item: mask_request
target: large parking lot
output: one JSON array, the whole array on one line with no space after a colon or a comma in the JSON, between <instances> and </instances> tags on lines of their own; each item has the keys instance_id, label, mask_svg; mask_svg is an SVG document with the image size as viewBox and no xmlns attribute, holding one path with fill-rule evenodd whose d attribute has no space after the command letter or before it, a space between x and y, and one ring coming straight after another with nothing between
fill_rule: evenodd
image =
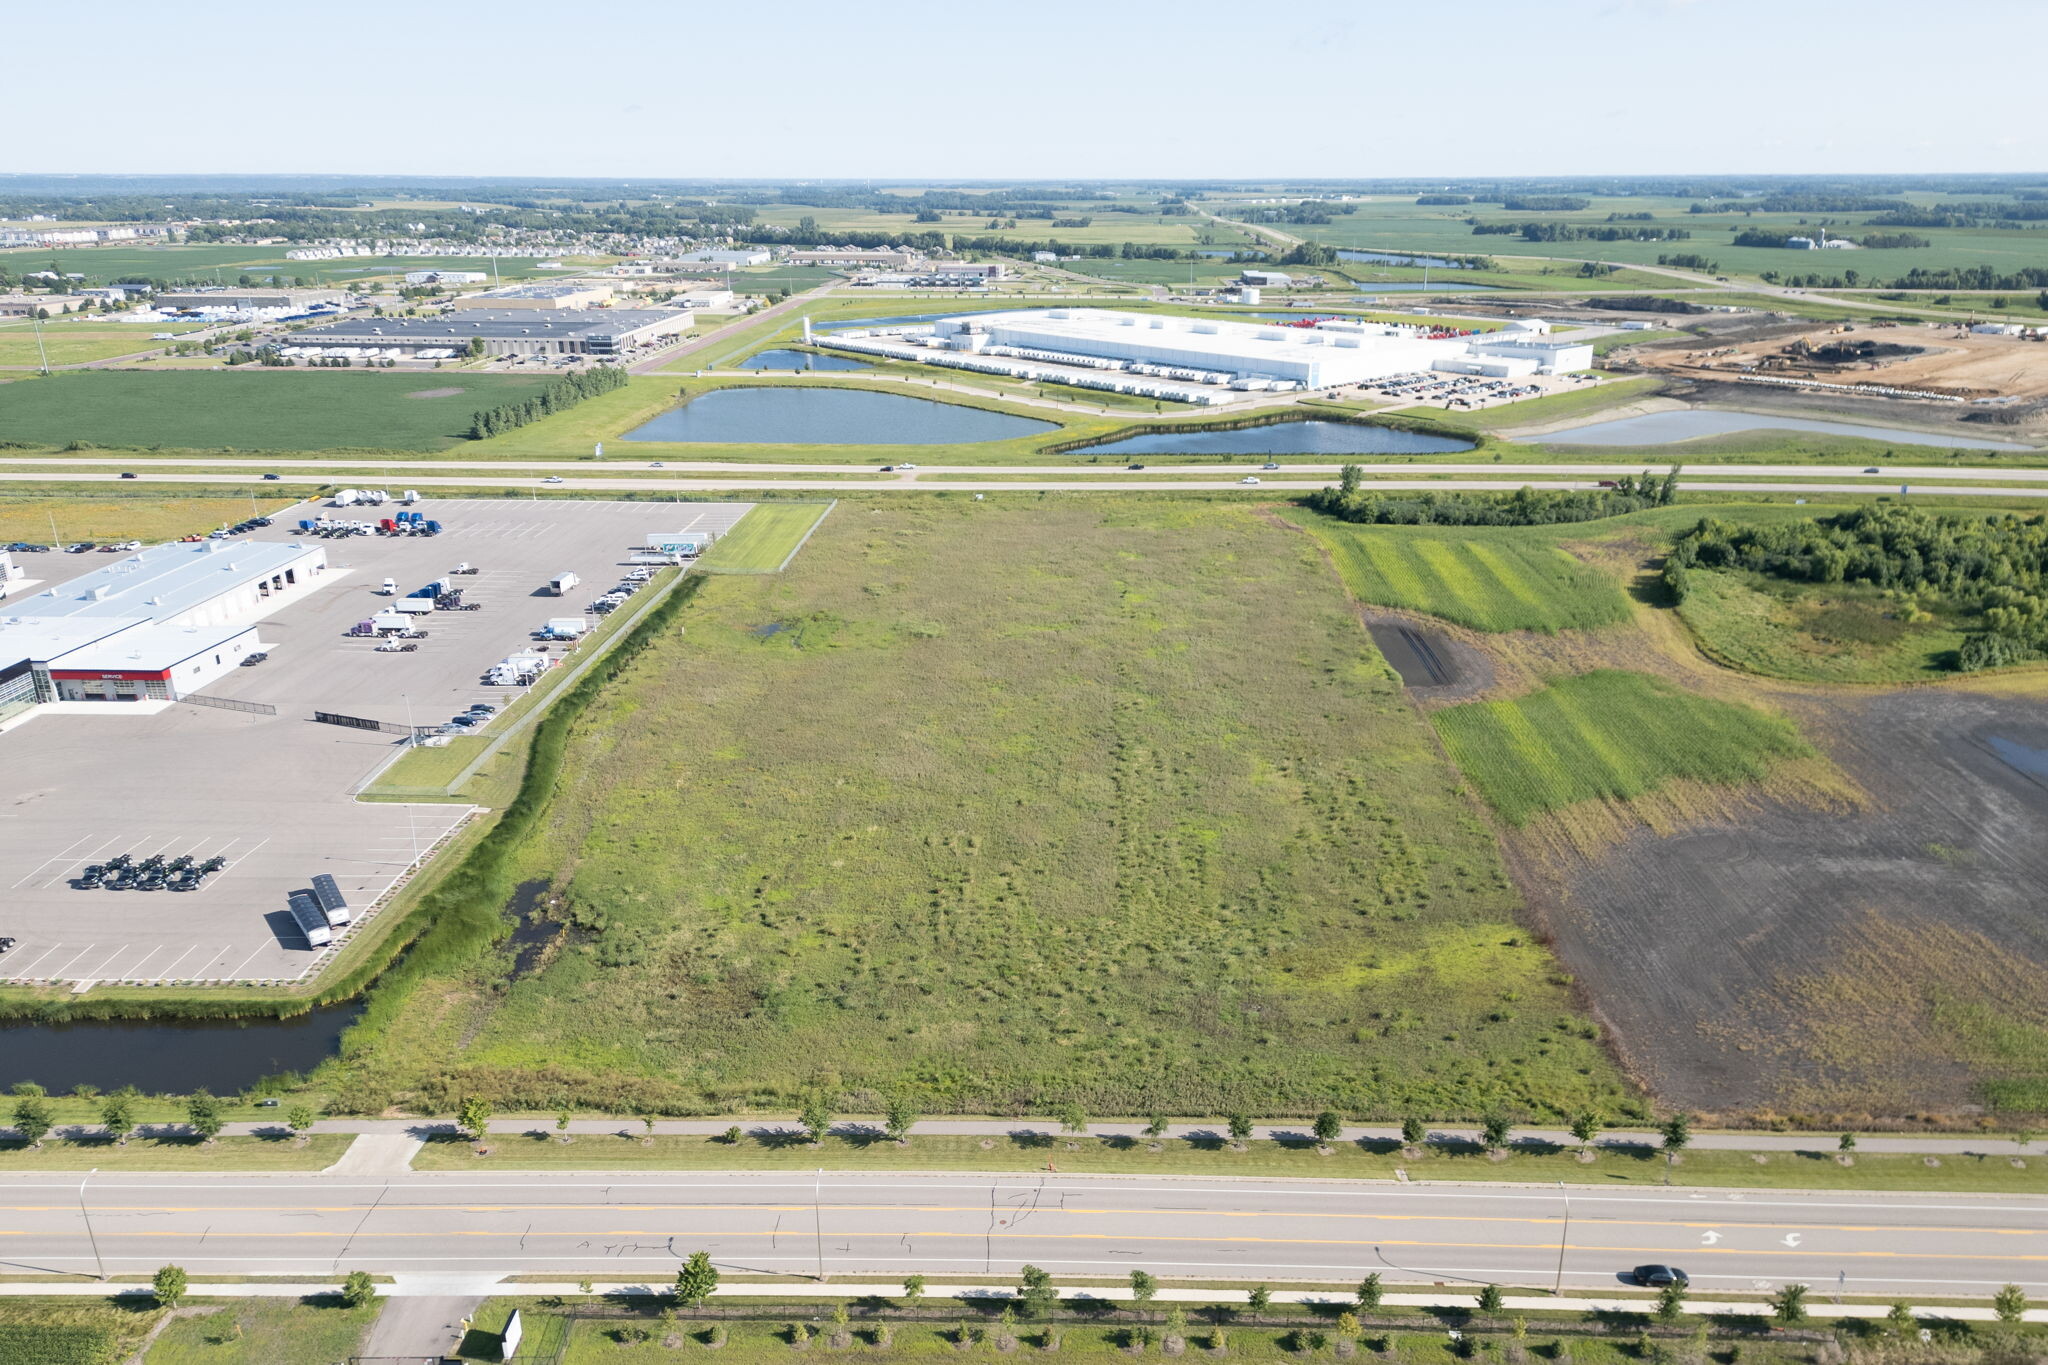
<instances>
[{"instance_id":1,"label":"large parking lot","mask_svg":"<svg viewBox=\"0 0 2048 1365\"><path fill-rule=\"evenodd\" d=\"M357 911L370 906L471 812L453 804L358 803L351 795L396 751L401 735L312 722L315 710L398 724L436 725L478 701L507 702L506 691L480 682L486 667L529 643L530 633L550 617L575 615L623 574L625 561L650 532L729 529L751 505L503 500L423 502L418 508L445 528L438 537L324 539L332 568L321 588L261 622L268 661L232 672L201 694L275 706L272 716L175 703L153 714L113 702L90 714L41 714L0 737L0 934L18 941L0 960L0 981L217 981L298 979L326 958L303 940L286 911L288 893L329 872ZM382 654L347 630L390 601L376 592L387 575L406 592L466 561L480 571L455 580L481 611L430 613L417 651ZM158 854L226 857L227 866L195 892L80 890L70 884L84 866L120 853ZM547 581L566 570L583 580L566 598L549 595ZM281 518L259 538L285 538L308 511ZM327 516L375 519L380 512L329 510Z\"/></svg>"}]
</instances>

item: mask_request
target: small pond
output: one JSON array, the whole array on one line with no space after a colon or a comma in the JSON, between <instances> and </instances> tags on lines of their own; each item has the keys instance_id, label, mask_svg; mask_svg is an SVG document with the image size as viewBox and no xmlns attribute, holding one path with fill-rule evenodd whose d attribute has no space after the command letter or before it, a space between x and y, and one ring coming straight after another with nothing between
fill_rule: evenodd
<instances>
[{"instance_id":1,"label":"small pond","mask_svg":"<svg viewBox=\"0 0 2048 1365\"><path fill-rule=\"evenodd\" d=\"M747 444L898 445L963 444L1001 440L1056 430L1056 424L938 401L855 389L758 387L714 390L666 412L626 434L624 440L647 442Z\"/></svg>"},{"instance_id":2,"label":"small pond","mask_svg":"<svg viewBox=\"0 0 2048 1365\"><path fill-rule=\"evenodd\" d=\"M1540 438L1542 443L1597 446L1670 444L1709 436L1756 430L1806 431L1856 437L1898 444L1955 449L2024 450L2031 447L1970 436L1955 436L1841 422L1703 408L1692 408L1596 422L1548 433Z\"/></svg>"},{"instance_id":3,"label":"small pond","mask_svg":"<svg viewBox=\"0 0 2048 1365\"><path fill-rule=\"evenodd\" d=\"M737 369L755 371L853 371L870 369L869 365L847 357L819 354L789 349L762 350L738 364Z\"/></svg>"},{"instance_id":4,"label":"small pond","mask_svg":"<svg viewBox=\"0 0 2048 1365\"><path fill-rule=\"evenodd\" d=\"M1446 639L1436 633L1402 624L1374 622L1368 626L1368 632L1384 657L1400 676L1405 686L1416 688L1447 686L1460 682L1461 673L1452 658Z\"/></svg>"},{"instance_id":5,"label":"small pond","mask_svg":"<svg viewBox=\"0 0 2048 1365\"><path fill-rule=\"evenodd\" d=\"M67 1092L83 1082L107 1091L130 1085L146 1093L187 1093L203 1087L218 1095L236 1094L264 1077L287 1071L306 1073L337 1053L341 1033L360 1016L364 1003L359 999L290 1018L204 1021L82 1021L69 1024L0 1024L0 1088L31 1080L53 1093Z\"/></svg>"},{"instance_id":6,"label":"small pond","mask_svg":"<svg viewBox=\"0 0 2048 1365\"><path fill-rule=\"evenodd\" d=\"M1372 262L1407 266L1446 269L1465 269L1470 267L1441 257L1348 249L1338 249L1335 254L1339 259L1351 262Z\"/></svg>"},{"instance_id":7,"label":"small pond","mask_svg":"<svg viewBox=\"0 0 2048 1365\"><path fill-rule=\"evenodd\" d=\"M1153 432L1075 452L1089 455L1216 454L1268 455L1273 454L1433 454L1472 450L1470 442L1367 424L1333 421L1307 420L1231 430Z\"/></svg>"}]
</instances>

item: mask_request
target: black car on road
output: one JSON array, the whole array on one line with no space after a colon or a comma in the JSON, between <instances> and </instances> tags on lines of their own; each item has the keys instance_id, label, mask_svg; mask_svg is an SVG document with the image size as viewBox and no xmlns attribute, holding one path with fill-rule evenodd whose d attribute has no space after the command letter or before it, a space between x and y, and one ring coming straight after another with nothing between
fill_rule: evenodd
<instances>
[{"instance_id":1,"label":"black car on road","mask_svg":"<svg viewBox=\"0 0 2048 1365\"><path fill-rule=\"evenodd\" d=\"M1635 1267L1631 1274L1632 1281L1644 1287L1661 1288L1674 1284L1685 1285L1690 1279L1682 1270L1664 1264L1648 1264Z\"/></svg>"}]
</instances>

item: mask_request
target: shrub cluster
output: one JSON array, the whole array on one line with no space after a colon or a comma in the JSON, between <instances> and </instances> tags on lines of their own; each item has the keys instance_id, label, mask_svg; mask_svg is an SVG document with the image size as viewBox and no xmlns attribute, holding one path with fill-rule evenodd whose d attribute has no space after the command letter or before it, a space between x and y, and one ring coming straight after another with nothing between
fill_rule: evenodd
<instances>
[{"instance_id":1,"label":"shrub cluster","mask_svg":"<svg viewBox=\"0 0 2048 1365\"><path fill-rule=\"evenodd\" d=\"M1511 494L1415 493L1387 493L1361 487L1362 469L1348 464L1342 471L1339 487L1319 489L1302 500L1307 508L1344 521L1365 524L1469 526L1536 526L1596 520L1669 504L1677 492L1677 465L1664 474L1623 475L1609 489L1578 491L1540 491L1525 486Z\"/></svg>"},{"instance_id":2,"label":"shrub cluster","mask_svg":"<svg viewBox=\"0 0 2048 1365\"><path fill-rule=\"evenodd\" d=\"M1959 651L1954 666L1966 671L2023 661L2048 652L2048 516L2007 514L1984 517L1934 513L1897 504L1878 504L1829 516L1770 526L1733 525L1708 517L1676 538L1662 575L1675 600L1683 601L1693 569L1742 569L1792 581L1861 584L1934 597L1978 617L1979 628Z\"/></svg>"}]
</instances>

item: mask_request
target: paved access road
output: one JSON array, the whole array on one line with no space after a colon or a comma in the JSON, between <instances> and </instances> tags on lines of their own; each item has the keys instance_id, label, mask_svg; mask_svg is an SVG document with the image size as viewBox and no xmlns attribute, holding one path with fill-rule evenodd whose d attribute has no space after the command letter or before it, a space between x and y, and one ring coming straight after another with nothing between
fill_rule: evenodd
<instances>
[{"instance_id":1,"label":"paved access road","mask_svg":"<svg viewBox=\"0 0 2048 1365\"><path fill-rule=\"evenodd\" d=\"M90 1272L98 1254L110 1273L145 1271L170 1261L202 1273L334 1274L337 1270L619 1273L665 1278L682 1256L704 1248L729 1272L1008 1275L1027 1262L1067 1275L1121 1274L1135 1267L1173 1276L1348 1282L1376 1270L1392 1281L1549 1287L1564 1243L1563 1285L1582 1292L1614 1288L1618 1272L1647 1261L1678 1265L1704 1290L1755 1292L1795 1280L1856 1293L1981 1296L2008 1282L2048 1290L2048 1201L2003 1197L1573 1190L1567 1232L1564 1190L1464 1186L1106 1177L742 1172L608 1174L481 1172L371 1180L344 1176L94 1176L82 1192L77 1178L25 1174L0 1178L0 1272Z\"/></svg>"}]
</instances>

